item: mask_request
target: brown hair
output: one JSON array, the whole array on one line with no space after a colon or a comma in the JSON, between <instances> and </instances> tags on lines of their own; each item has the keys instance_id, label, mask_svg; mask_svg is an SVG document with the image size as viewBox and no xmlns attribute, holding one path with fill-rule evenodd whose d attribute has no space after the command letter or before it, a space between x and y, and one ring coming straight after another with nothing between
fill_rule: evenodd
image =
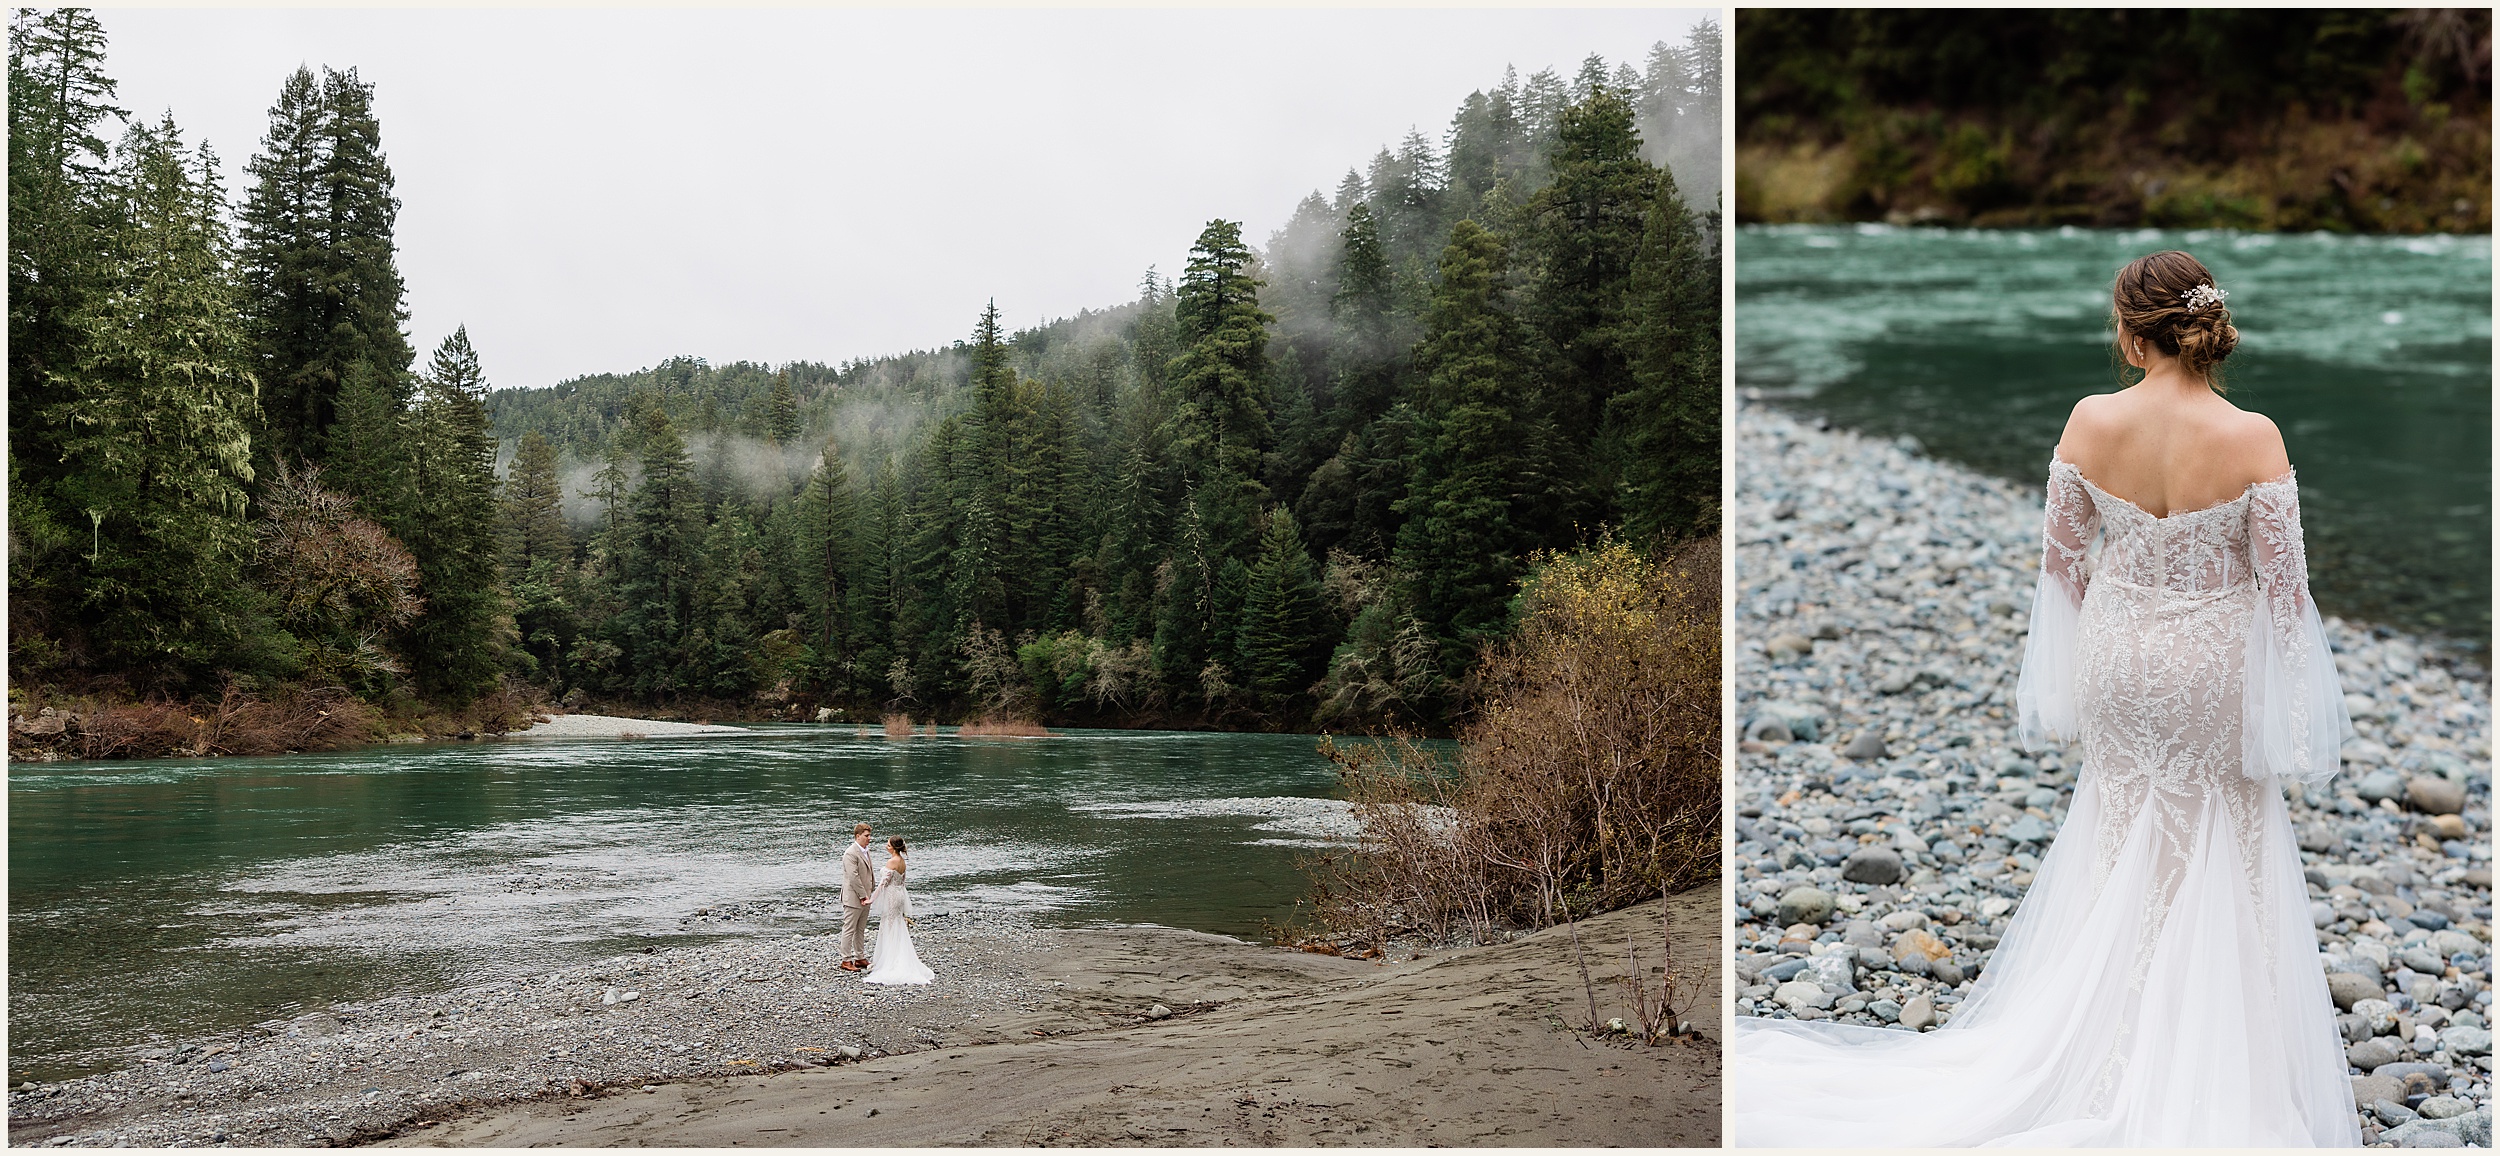
<instances>
[{"instance_id":1,"label":"brown hair","mask_svg":"<svg viewBox=\"0 0 2500 1156\"><path fill-rule=\"evenodd\" d=\"M855 836L862 833L866 833L872 830L872 824L865 822L860 822L855 824L854 831Z\"/></svg>"},{"instance_id":2,"label":"brown hair","mask_svg":"<svg viewBox=\"0 0 2500 1156\"><path fill-rule=\"evenodd\" d=\"M889 846L891 850L899 854L906 850L905 840L900 835L889 838Z\"/></svg>"},{"instance_id":3,"label":"brown hair","mask_svg":"<svg viewBox=\"0 0 2500 1156\"><path fill-rule=\"evenodd\" d=\"M2213 285L2213 276L2196 258L2182 251L2168 250L2138 258L2120 270L2114 282L2112 318L2129 338L2146 341L2165 354L2177 357L2189 374L2203 378L2219 393L2223 387L2219 365L2235 348L2239 337L2228 310L2219 301L2191 308L2187 295L2199 285Z\"/></svg>"}]
</instances>

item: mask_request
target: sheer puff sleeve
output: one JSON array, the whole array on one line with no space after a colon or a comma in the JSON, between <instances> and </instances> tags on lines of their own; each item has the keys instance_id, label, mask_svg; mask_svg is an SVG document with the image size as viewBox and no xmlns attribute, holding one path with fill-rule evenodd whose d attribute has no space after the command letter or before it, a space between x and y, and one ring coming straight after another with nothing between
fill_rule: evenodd
<instances>
[{"instance_id":1,"label":"sheer puff sleeve","mask_svg":"<svg viewBox=\"0 0 2500 1156\"><path fill-rule=\"evenodd\" d=\"M2275 778L2313 785L2331 778L2340 767L2340 743L2349 723L2333 658L2308 586L2296 480L2288 473L2284 478L2251 487L2248 511L2252 564L2261 591L2246 642L2244 695L2243 771L2252 778Z\"/></svg>"},{"instance_id":2,"label":"sheer puff sleeve","mask_svg":"<svg viewBox=\"0 0 2500 1156\"><path fill-rule=\"evenodd\" d=\"M2078 470L2060 458L2053 458L2047 484L2041 564L2016 695L2021 740L2026 749L2038 751L2051 739L2071 739L2077 735L2075 691L2076 641L2080 608L2089 582L2088 550L2099 529L2099 511Z\"/></svg>"}]
</instances>

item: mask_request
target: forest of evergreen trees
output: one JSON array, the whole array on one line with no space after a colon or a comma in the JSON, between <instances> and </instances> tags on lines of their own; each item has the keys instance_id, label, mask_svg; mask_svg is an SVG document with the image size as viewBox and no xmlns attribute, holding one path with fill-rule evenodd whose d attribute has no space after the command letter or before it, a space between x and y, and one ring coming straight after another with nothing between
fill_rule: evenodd
<instances>
[{"instance_id":1,"label":"forest of evergreen trees","mask_svg":"<svg viewBox=\"0 0 2500 1156\"><path fill-rule=\"evenodd\" d=\"M392 184L367 86L351 71L300 71L283 82L239 207L230 207L206 145L187 146L171 120L122 129L93 18L64 8L14 15L10 43L10 569L13 685L180 697L232 686L335 685L393 711L456 707L510 680L552 697L722 714L810 709L1247 727L1440 725L1466 703L1477 655L1509 629L1519 583L1544 553L1615 539L1656 550L1717 531L1719 390L1718 29L1655 49L1644 72L1591 58L1571 80L1548 71L1468 96L1440 146L1417 133L1301 206L1261 250L1221 219L1205 226L1177 277L1148 272L1137 301L1018 332L968 302L969 337L953 347L831 366L672 361L638 372L493 392L463 330L418 366L394 261Z\"/></svg>"}]
</instances>

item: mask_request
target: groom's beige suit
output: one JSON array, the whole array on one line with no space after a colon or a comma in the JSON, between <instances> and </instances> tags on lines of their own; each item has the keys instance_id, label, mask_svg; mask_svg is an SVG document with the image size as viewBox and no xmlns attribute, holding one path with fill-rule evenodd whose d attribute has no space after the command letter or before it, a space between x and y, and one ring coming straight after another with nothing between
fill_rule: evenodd
<instances>
[{"instance_id":1,"label":"groom's beige suit","mask_svg":"<svg viewBox=\"0 0 2500 1156\"><path fill-rule=\"evenodd\" d=\"M864 940L867 918L866 904L874 890L874 874L868 851L853 839L842 856L842 914L841 954L844 961L867 958Z\"/></svg>"}]
</instances>

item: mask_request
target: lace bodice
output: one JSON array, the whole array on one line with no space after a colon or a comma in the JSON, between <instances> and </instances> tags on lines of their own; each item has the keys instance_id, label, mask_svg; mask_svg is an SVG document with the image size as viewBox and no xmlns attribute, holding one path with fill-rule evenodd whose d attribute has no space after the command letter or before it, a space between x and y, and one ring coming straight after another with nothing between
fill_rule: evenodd
<instances>
[{"instance_id":1,"label":"lace bodice","mask_svg":"<svg viewBox=\"0 0 2500 1156\"><path fill-rule=\"evenodd\" d=\"M2260 492L2285 495L2294 522L2293 541L2297 548L2297 498L2292 477L2250 486L2237 498L2199 509L2157 517L2126 500L2107 493L2062 459L2052 459L2046 557L2054 556L2064 566L2070 585L2080 596L2093 572L2129 584L2184 595L2225 593L2257 577L2251 548L2251 514L2260 508ZM2098 559L2087 563L2084 551L2096 527L2104 537ZM2262 507L2270 514L2282 508L2278 503ZM2305 572L2290 583L2305 587Z\"/></svg>"},{"instance_id":2,"label":"lace bodice","mask_svg":"<svg viewBox=\"0 0 2500 1156\"><path fill-rule=\"evenodd\" d=\"M2160 518L2102 489L2063 458L2053 458L2047 486L2041 578L2018 696L2025 742L2078 737L2077 698L2093 689L2076 684L2076 621L2095 582L2115 584L2156 612L2140 620L2181 648L2215 654L2231 646L2237 670L2217 671L2216 695L2240 691L2242 770L2252 777L2279 776L2308 782L2332 776L2346 720L2331 655L2309 593L2295 474L2251 485L2230 501ZM2243 625L2235 612L2242 597L2255 601ZM2220 613L2196 617L2182 612L2210 604Z\"/></svg>"},{"instance_id":3,"label":"lace bodice","mask_svg":"<svg viewBox=\"0 0 2500 1156\"><path fill-rule=\"evenodd\" d=\"M908 916L911 910L906 881L906 871L880 864L877 869L877 888L872 898L872 912L880 916Z\"/></svg>"}]
</instances>

